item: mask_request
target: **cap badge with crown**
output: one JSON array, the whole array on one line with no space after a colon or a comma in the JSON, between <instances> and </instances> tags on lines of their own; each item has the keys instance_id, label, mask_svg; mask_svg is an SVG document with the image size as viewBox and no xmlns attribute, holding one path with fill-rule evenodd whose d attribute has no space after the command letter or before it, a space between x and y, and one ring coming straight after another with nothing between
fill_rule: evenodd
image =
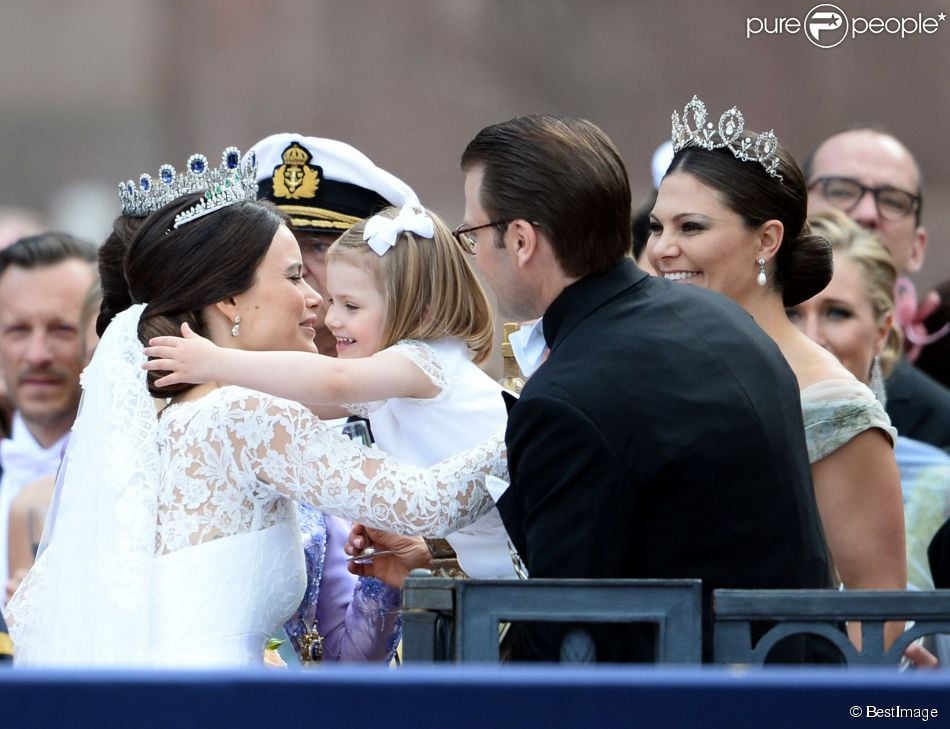
<instances>
[{"instance_id":1,"label":"cap badge with crown","mask_svg":"<svg viewBox=\"0 0 950 729\"><path fill-rule=\"evenodd\" d=\"M281 154L282 164L274 168L272 179L274 197L288 199L309 199L315 197L321 178L321 168L309 164L312 158L310 152L294 141Z\"/></svg>"}]
</instances>

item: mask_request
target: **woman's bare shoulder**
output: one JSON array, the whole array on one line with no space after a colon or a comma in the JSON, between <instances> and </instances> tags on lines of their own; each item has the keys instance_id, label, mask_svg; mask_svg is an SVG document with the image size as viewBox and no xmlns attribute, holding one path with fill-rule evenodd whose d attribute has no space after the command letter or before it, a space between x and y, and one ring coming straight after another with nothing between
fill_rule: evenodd
<instances>
[{"instance_id":1,"label":"woman's bare shoulder","mask_svg":"<svg viewBox=\"0 0 950 729\"><path fill-rule=\"evenodd\" d=\"M802 339L796 340L784 353L798 381L800 391L819 383L832 380L841 380L856 381L854 375L847 370L833 354L803 335Z\"/></svg>"}]
</instances>

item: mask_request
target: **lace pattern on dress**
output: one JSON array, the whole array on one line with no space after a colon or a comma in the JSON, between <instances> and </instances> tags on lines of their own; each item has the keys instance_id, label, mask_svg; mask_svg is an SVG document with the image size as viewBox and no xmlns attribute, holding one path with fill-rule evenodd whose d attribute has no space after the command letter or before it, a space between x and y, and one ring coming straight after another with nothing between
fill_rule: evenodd
<instances>
[{"instance_id":1,"label":"lace pattern on dress","mask_svg":"<svg viewBox=\"0 0 950 729\"><path fill-rule=\"evenodd\" d=\"M423 371L433 384L441 390L446 389L449 385L447 373L444 364L435 349L424 341L407 339L398 342L388 349L391 351L395 351L407 358Z\"/></svg>"},{"instance_id":2,"label":"lace pattern on dress","mask_svg":"<svg viewBox=\"0 0 950 729\"><path fill-rule=\"evenodd\" d=\"M303 544L307 575L307 582L303 600L293 615L284 625L284 629L297 655L303 659L307 654L304 635L318 633L320 629L317 617L317 605L326 554L327 532L326 518L322 512L306 504L296 504L301 540Z\"/></svg>"},{"instance_id":3,"label":"lace pattern on dress","mask_svg":"<svg viewBox=\"0 0 950 729\"><path fill-rule=\"evenodd\" d=\"M424 341L404 339L382 351L396 352L408 359L420 369L440 391L439 398L449 386L448 374L436 350ZM381 407L386 401L374 401L366 403L349 403L342 406L347 411L364 418L369 418L370 414Z\"/></svg>"},{"instance_id":4,"label":"lace pattern on dress","mask_svg":"<svg viewBox=\"0 0 950 729\"><path fill-rule=\"evenodd\" d=\"M156 494L159 489L156 410L145 384L144 355L137 331L143 305L136 305L117 315L105 332L93 358L81 377L83 396L60 473L38 560L7 608L24 629L15 635L18 662L30 664L141 664L148 659L150 589L155 545ZM94 636L108 633L123 639L99 644Z\"/></svg>"},{"instance_id":5,"label":"lace pattern on dress","mask_svg":"<svg viewBox=\"0 0 950 729\"><path fill-rule=\"evenodd\" d=\"M486 474L507 478L504 443L500 435L431 469L403 466L376 449L365 449L329 427L300 404L235 387L219 388L200 398L168 406L159 419L145 383L144 356L137 332L142 304L117 315L104 334L84 378L83 400L51 509L48 544L7 608L19 663L38 665L149 665L156 594L153 577L160 556L229 536L261 532L271 526L295 521L293 501L309 503L325 511L379 528L436 536L474 521L493 506L485 485ZM295 569L277 579L284 593L298 588ZM293 554L302 556L298 540L284 542ZM206 593L217 594L213 584Z\"/></svg>"},{"instance_id":6,"label":"lace pattern on dress","mask_svg":"<svg viewBox=\"0 0 950 729\"><path fill-rule=\"evenodd\" d=\"M165 478L159 497L158 552L165 553L216 538L263 528L293 516L290 500L309 503L328 513L376 527L409 534L440 535L472 522L494 505L484 485L486 473L508 478L501 433L482 445L426 469L400 464L375 448L364 448L331 428L298 403L235 387L224 387L194 401L169 406L161 417L160 447Z\"/></svg>"}]
</instances>

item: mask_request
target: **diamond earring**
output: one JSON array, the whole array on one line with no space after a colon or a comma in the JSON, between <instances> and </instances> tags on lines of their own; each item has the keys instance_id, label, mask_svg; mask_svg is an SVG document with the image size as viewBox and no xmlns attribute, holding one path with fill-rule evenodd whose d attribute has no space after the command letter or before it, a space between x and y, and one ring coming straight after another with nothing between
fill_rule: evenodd
<instances>
[{"instance_id":1,"label":"diamond earring","mask_svg":"<svg viewBox=\"0 0 950 729\"><path fill-rule=\"evenodd\" d=\"M237 337L240 332L240 328L241 318L239 315L234 318L234 325L231 330L231 337Z\"/></svg>"},{"instance_id":2,"label":"diamond earring","mask_svg":"<svg viewBox=\"0 0 950 729\"><path fill-rule=\"evenodd\" d=\"M758 258L757 262L759 266L759 271L757 277L757 282L759 286L765 286L767 282L767 276L765 268L765 258Z\"/></svg>"}]
</instances>

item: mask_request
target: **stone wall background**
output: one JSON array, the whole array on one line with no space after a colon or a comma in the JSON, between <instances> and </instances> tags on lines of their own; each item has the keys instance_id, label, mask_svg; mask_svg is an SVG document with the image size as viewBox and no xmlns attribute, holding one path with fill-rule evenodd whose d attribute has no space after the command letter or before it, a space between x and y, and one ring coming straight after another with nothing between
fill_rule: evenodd
<instances>
[{"instance_id":1,"label":"stone wall background","mask_svg":"<svg viewBox=\"0 0 950 729\"><path fill-rule=\"evenodd\" d=\"M585 116L611 135L626 159L636 198L650 190L649 161L654 148L668 136L670 112L698 93L714 114L738 104L751 128L770 127L799 159L826 134L857 120L880 121L907 142L920 159L926 183L924 217L932 236L926 266L916 282L923 288L950 276L950 150L948 146L950 30L942 21L936 34L901 37L866 34L830 50L814 47L800 34L746 36L746 17L803 17L815 3L786 0L766 4L749 0L715 3L704 0L349 0L0 0L0 204L36 207L62 228L94 238L103 238L117 209L114 183L170 161L180 169L190 152L201 151L213 159L229 144L244 149L267 133L293 131L345 140L411 184L427 204L457 223L463 208L459 154L482 126L519 114L543 111ZM950 9L947 0L835 0L851 16L934 16Z\"/></svg>"}]
</instances>

